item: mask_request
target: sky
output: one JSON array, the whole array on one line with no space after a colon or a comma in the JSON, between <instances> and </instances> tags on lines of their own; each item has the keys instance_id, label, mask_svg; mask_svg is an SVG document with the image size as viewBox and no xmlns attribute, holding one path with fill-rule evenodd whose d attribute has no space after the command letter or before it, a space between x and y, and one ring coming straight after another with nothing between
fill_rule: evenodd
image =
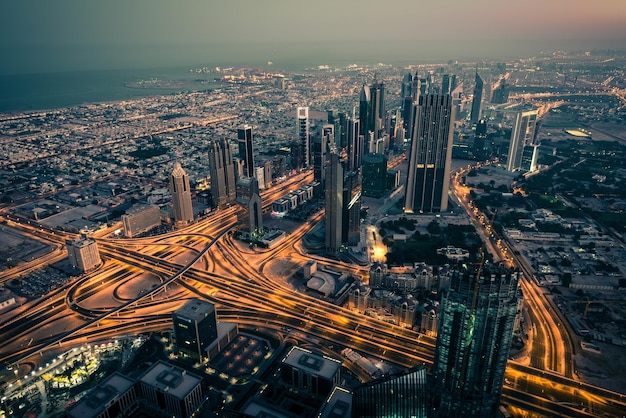
<instances>
[{"instance_id":1,"label":"sky","mask_svg":"<svg viewBox=\"0 0 626 418\"><path fill-rule=\"evenodd\" d=\"M503 54L522 56L536 54L542 49L626 48L626 0L525 0L521 1L493 0L312 0L52 0L1 0L0 9L0 73L41 72L71 69L100 69L174 65L193 63L243 62L247 60L328 59L338 58L382 61L402 58L407 61L447 56L452 59Z\"/></svg>"}]
</instances>

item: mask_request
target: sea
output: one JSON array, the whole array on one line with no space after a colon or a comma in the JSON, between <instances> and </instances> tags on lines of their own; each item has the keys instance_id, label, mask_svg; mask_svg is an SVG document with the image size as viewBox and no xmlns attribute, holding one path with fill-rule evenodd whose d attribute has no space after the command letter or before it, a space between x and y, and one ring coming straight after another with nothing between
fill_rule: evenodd
<instances>
[{"instance_id":1,"label":"sea","mask_svg":"<svg viewBox=\"0 0 626 418\"><path fill-rule=\"evenodd\" d=\"M196 73L192 67L167 68L72 71L48 73L20 74L0 75L0 113L16 113L72 107L87 103L115 101L158 95L170 94L180 92L182 88L143 88L129 87L137 84L142 81L148 81L156 79L165 81L170 80L192 81L200 79L213 82L214 73ZM190 83L190 85L197 86L196 90L202 90L201 83ZM181 91L188 91L187 87Z\"/></svg>"}]
</instances>

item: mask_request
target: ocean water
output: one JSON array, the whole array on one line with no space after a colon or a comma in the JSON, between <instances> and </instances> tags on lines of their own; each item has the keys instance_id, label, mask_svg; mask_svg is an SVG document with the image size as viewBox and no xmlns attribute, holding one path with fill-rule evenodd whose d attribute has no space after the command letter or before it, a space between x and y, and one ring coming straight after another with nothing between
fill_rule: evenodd
<instances>
[{"instance_id":1,"label":"ocean water","mask_svg":"<svg viewBox=\"0 0 626 418\"><path fill-rule=\"evenodd\" d=\"M0 113L13 113L70 107L92 102L114 101L144 97L152 95L161 95L190 90L187 88L128 88L126 84L156 78L160 80L183 80L192 81L198 78L212 80L214 75L210 74L190 72L191 67L182 68L166 68L122 70L78 71L73 71L49 73L0 75ZM200 89L199 82L196 88Z\"/></svg>"}]
</instances>

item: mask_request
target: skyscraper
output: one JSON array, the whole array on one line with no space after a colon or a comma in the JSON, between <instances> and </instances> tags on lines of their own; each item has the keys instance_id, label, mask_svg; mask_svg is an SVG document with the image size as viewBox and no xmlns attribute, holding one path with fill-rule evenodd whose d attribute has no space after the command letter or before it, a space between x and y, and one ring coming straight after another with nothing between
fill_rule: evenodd
<instances>
[{"instance_id":1,"label":"skyscraper","mask_svg":"<svg viewBox=\"0 0 626 418\"><path fill-rule=\"evenodd\" d=\"M479 161L485 160L491 156L487 154L486 149L487 129L487 125L486 120L480 119L477 123L475 132L473 148L473 154L475 159Z\"/></svg>"},{"instance_id":2,"label":"skyscraper","mask_svg":"<svg viewBox=\"0 0 626 418\"><path fill-rule=\"evenodd\" d=\"M208 151L209 163L209 168L211 179L212 202L214 207L224 207L229 204L234 202L236 198L236 179L233 159L229 141L226 139L218 139L210 142Z\"/></svg>"},{"instance_id":3,"label":"skyscraper","mask_svg":"<svg viewBox=\"0 0 626 418\"><path fill-rule=\"evenodd\" d=\"M192 222L194 218L193 213L192 201L189 180L188 176L181 166L180 162L176 162L170 177L170 189L172 196L172 213L174 222L181 224Z\"/></svg>"},{"instance_id":4,"label":"skyscraper","mask_svg":"<svg viewBox=\"0 0 626 418\"><path fill-rule=\"evenodd\" d=\"M237 196L236 200L245 210L239 221L245 223L250 234L255 233L263 229L262 208L262 204L259 192L258 182L256 178L243 176L238 179L237 184Z\"/></svg>"},{"instance_id":5,"label":"skyscraper","mask_svg":"<svg viewBox=\"0 0 626 418\"><path fill-rule=\"evenodd\" d=\"M470 116L470 124L476 124L479 120L481 116L481 110L484 82L476 70L475 77L475 87L474 87L472 104Z\"/></svg>"},{"instance_id":6,"label":"skyscraper","mask_svg":"<svg viewBox=\"0 0 626 418\"><path fill-rule=\"evenodd\" d=\"M359 117L361 125L360 133L366 138L368 138L369 133L372 132L375 140L382 137L386 131L385 87L383 82L378 82L375 78L373 82L370 86L364 84L361 91L359 101Z\"/></svg>"},{"instance_id":7,"label":"skyscraper","mask_svg":"<svg viewBox=\"0 0 626 418\"><path fill-rule=\"evenodd\" d=\"M354 389L352 404L353 417L406 417L425 418L427 414L427 376L424 365L419 365L407 371L395 374L390 374L378 379L367 382Z\"/></svg>"},{"instance_id":8,"label":"skyscraper","mask_svg":"<svg viewBox=\"0 0 626 418\"><path fill-rule=\"evenodd\" d=\"M432 398L433 417L464 416L482 418L493 417L498 407L513 330L518 308L518 288L519 273L500 266L481 265L469 267L459 267L451 274L449 290L444 291L441 304L440 319L432 373L433 377Z\"/></svg>"},{"instance_id":9,"label":"skyscraper","mask_svg":"<svg viewBox=\"0 0 626 418\"><path fill-rule=\"evenodd\" d=\"M354 172L349 172L345 174L343 184L343 211L342 229L342 243L351 246L358 245L360 238L360 224L361 194L359 176Z\"/></svg>"},{"instance_id":10,"label":"skyscraper","mask_svg":"<svg viewBox=\"0 0 626 418\"><path fill-rule=\"evenodd\" d=\"M298 142L302 148L303 155L303 159L302 163L304 168L308 168L310 165L310 154L309 121L309 107L297 107L297 134Z\"/></svg>"},{"instance_id":11,"label":"skyscraper","mask_svg":"<svg viewBox=\"0 0 626 418\"><path fill-rule=\"evenodd\" d=\"M354 115L348 118L347 123L348 158L350 171L355 171L361 166L363 153L364 153L364 138L360 133L360 120L355 118Z\"/></svg>"},{"instance_id":12,"label":"skyscraper","mask_svg":"<svg viewBox=\"0 0 626 418\"><path fill-rule=\"evenodd\" d=\"M450 95L425 95L419 97L418 103L414 108L414 129L411 142L404 209L406 213L442 212L447 210L453 131L454 112L452 106L452 99Z\"/></svg>"},{"instance_id":13,"label":"skyscraper","mask_svg":"<svg viewBox=\"0 0 626 418\"><path fill-rule=\"evenodd\" d=\"M244 175L250 177L254 177L254 163L253 140L253 136L252 127L248 125L244 125L243 127L238 129L239 158L244 162Z\"/></svg>"},{"instance_id":14,"label":"skyscraper","mask_svg":"<svg viewBox=\"0 0 626 418\"><path fill-rule=\"evenodd\" d=\"M511 135L507 160L507 171L518 171L522 169L522 159L524 152L524 147L534 145L535 128L538 114L537 110L517 112L515 123L512 130Z\"/></svg>"},{"instance_id":15,"label":"skyscraper","mask_svg":"<svg viewBox=\"0 0 626 418\"><path fill-rule=\"evenodd\" d=\"M326 170L325 201L325 243L326 251L331 252L336 252L340 250L342 242L342 234L343 228L342 223L343 219L343 184L344 176L343 167L339 155L335 153L328 154L325 170Z\"/></svg>"}]
</instances>

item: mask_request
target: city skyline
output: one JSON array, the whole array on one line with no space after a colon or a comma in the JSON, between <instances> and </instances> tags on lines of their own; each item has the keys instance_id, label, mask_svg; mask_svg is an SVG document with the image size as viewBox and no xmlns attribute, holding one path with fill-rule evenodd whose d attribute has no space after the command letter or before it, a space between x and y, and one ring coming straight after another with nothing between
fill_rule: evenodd
<instances>
[{"instance_id":1,"label":"city skyline","mask_svg":"<svg viewBox=\"0 0 626 418\"><path fill-rule=\"evenodd\" d=\"M610 0L599 0L591 8L584 0L543 2L532 0L524 3L523 8L529 14L515 13L506 3L481 2L459 3L448 0L434 4L397 0L385 4L384 10L371 0L354 5L348 2L319 1L314 7L283 1L260 3L252 1L206 3L197 1L175 4L163 1L151 2L143 0L129 3L118 1L95 3L66 0L51 3L32 0L23 2L3 2L0 8L0 53L7 58L0 67L0 74L29 73L83 69L142 68L167 65L214 64L233 62L301 61L338 59L403 60L413 58L477 58L498 55L513 57L553 49L619 48L626 42L626 4ZM384 31L366 31L362 28L374 27L386 11L394 17L394 24L386 27ZM229 24L233 21L246 30L233 31ZM416 16L422 16L419 31L414 30ZM442 37L441 22L447 27ZM325 30L318 30L322 21Z\"/></svg>"}]
</instances>

